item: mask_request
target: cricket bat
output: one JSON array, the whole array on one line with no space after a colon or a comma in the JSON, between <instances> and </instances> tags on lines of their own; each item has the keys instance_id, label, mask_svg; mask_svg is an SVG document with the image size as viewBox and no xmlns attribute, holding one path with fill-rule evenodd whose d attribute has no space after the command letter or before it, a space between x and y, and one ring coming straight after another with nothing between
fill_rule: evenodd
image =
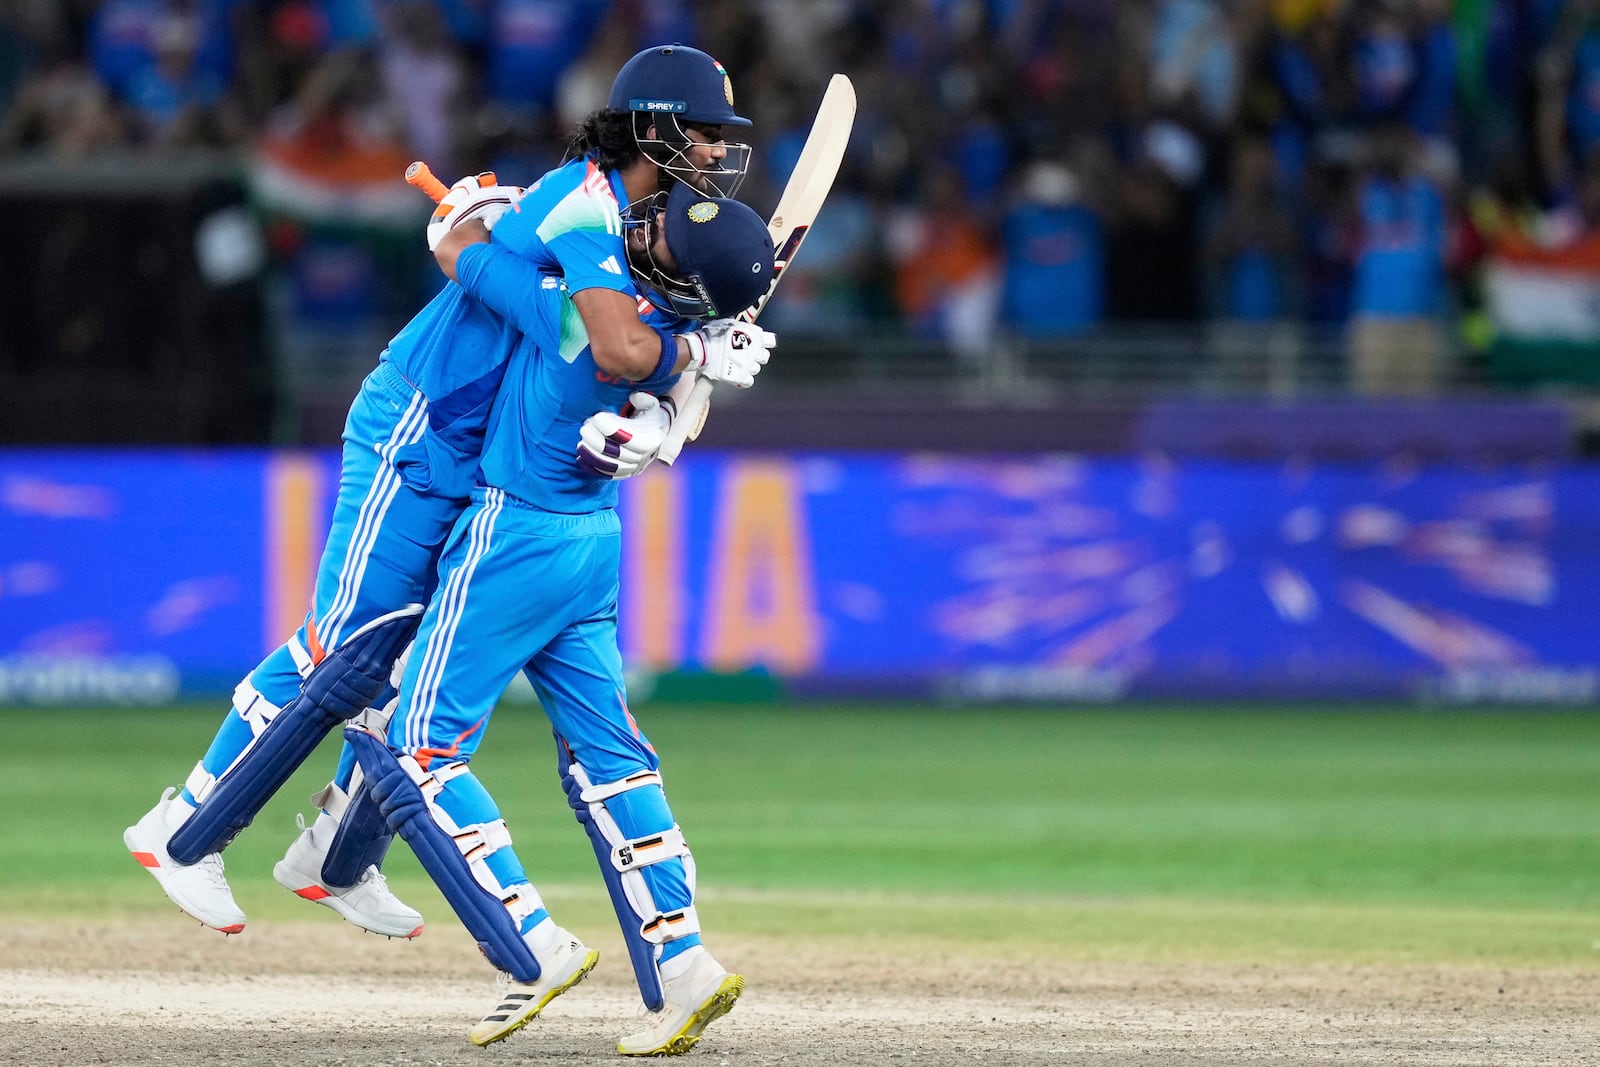
<instances>
[{"instance_id":1,"label":"cricket bat","mask_svg":"<svg viewBox=\"0 0 1600 1067\"><path fill-rule=\"evenodd\" d=\"M436 203L444 199L449 192L449 187L439 180L424 161L418 160L408 165L404 176L406 181L426 194Z\"/></svg>"},{"instance_id":2,"label":"cricket bat","mask_svg":"<svg viewBox=\"0 0 1600 1067\"><path fill-rule=\"evenodd\" d=\"M739 315L746 321L754 321L767 303L816 218L835 180L851 133L856 111L856 97L852 82L844 73L833 74L796 164L767 226L775 248L773 278L767 290L753 306ZM687 372L669 394L677 406L677 414L657 458L670 467L686 442L698 437L707 418L713 382Z\"/></svg>"}]
</instances>

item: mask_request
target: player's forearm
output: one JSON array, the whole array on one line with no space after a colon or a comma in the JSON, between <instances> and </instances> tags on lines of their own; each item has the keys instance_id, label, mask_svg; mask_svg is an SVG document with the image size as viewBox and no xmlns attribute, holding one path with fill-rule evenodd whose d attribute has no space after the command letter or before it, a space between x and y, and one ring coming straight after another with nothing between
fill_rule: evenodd
<instances>
[{"instance_id":1,"label":"player's forearm","mask_svg":"<svg viewBox=\"0 0 1600 1067\"><path fill-rule=\"evenodd\" d=\"M662 377L675 371L688 360L687 347L677 338L660 332L640 320L636 298L631 293L603 288L590 288L573 293L573 302L583 320L588 335L591 354L601 372L616 378L639 382Z\"/></svg>"},{"instance_id":2,"label":"player's forearm","mask_svg":"<svg viewBox=\"0 0 1600 1067\"><path fill-rule=\"evenodd\" d=\"M602 348L591 341L591 351L598 367L607 374L636 383L659 380L679 372L689 361L688 352L681 338L663 333L639 322L640 329L627 331L626 336Z\"/></svg>"},{"instance_id":3,"label":"player's forearm","mask_svg":"<svg viewBox=\"0 0 1600 1067\"><path fill-rule=\"evenodd\" d=\"M456 280L467 294L504 318L522 333L532 333L539 329L539 305L535 297L546 278L535 263L510 251L497 242L483 243L468 242L460 249L455 262Z\"/></svg>"},{"instance_id":4,"label":"player's forearm","mask_svg":"<svg viewBox=\"0 0 1600 1067\"><path fill-rule=\"evenodd\" d=\"M480 220L468 220L457 226L445 235L434 252L436 261L445 275L453 281L459 282L457 267L461 253L469 246L475 244L484 244L490 242L490 233Z\"/></svg>"}]
</instances>

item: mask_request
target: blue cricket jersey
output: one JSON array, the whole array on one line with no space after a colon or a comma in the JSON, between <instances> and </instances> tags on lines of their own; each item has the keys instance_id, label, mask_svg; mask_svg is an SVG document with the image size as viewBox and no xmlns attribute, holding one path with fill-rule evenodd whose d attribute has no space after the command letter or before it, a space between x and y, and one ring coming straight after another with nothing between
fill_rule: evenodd
<instances>
[{"instance_id":1,"label":"blue cricket jersey","mask_svg":"<svg viewBox=\"0 0 1600 1067\"><path fill-rule=\"evenodd\" d=\"M458 277L474 266L493 302L474 299L474 290L465 284L447 286L394 337L381 357L428 399L428 433L398 451L394 465L413 488L453 497L465 497L472 487L489 410L511 352L519 340L519 321L537 316L522 306L533 299L540 271L564 275L571 291L599 287L636 295L627 269L621 215L625 195L619 178L603 171L587 156L549 172L495 224L495 245L473 246L460 258Z\"/></svg>"},{"instance_id":2,"label":"blue cricket jersey","mask_svg":"<svg viewBox=\"0 0 1600 1067\"><path fill-rule=\"evenodd\" d=\"M1440 305L1444 289L1443 249L1445 238L1444 206L1437 189L1425 178L1412 177L1394 181L1371 177L1358 190L1363 239L1356 259L1352 314L1385 317L1414 317L1434 314Z\"/></svg>"},{"instance_id":3,"label":"blue cricket jersey","mask_svg":"<svg viewBox=\"0 0 1600 1067\"><path fill-rule=\"evenodd\" d=\"M616 507L618 483L586 473L575 461L582 423L599 410L619 411L635 389L663 393L678 379L676 374L663 374L638 382L615 378L602 371L594 361L585 327L571 298L571 285L564 279L547 274L538 280L538 299L530 303L536 315L518 318L524 333L510 359L492 411L482 452L479 483L498 488L528 505L547 511L577 514ZM674 333L690 324L642 299L639 304L642 321L659 330Z\"/></svg>"}]
</instances>

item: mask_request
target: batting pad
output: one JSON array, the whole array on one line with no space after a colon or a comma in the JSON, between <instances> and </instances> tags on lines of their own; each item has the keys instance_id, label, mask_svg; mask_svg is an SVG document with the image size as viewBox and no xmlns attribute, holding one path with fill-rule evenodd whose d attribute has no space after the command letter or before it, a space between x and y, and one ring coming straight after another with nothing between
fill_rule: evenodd
<instances>
[{"instance_id":1,"label":"batting pad","mask_svg":"<svg viewBox=\"0 0 1600 1067\"><path fill-rule=\"evenodd\" d=\"M352 792L347 793L331 782L311 800L339 821L320 870L321 881L328 886L345 889L353 886L370 866L381 866L392 841L393 834L358 765L355 771Z\"/></svg>"},{"instance_id":2,"label":"batting pad","mask_svg":"<svg viewBox=\"0 0 1600 1067\"><path fill-rule=\"evenodd\" d=\"M375 619L352 634L346 642L326 655L307 677L298 696L279 711L225 773L217 779L195 812L168 842L168 852L179 864L192 864L204 856L225 848L310 754L334 725L356 717L385 693L395 661L410 642L421 619L423 605L414 604Z\"/></svg>"},{"instance_id":3,"label":"batting pad","mask_svg":"<svg viewBox=\"0 0 1600 1067\"><path fill-rule=\"evenodd\" d=\"M651 1011L659 1011L664 1003L659 967L664 944L674 941L697 944L700 927L693 903L695 872L692 856L666 805L659 772L645 770L617 782L594 785L584 767L571 757L565 743L558 746L563 784L577 819L589 836L618 919L645 1005Z\"/></svg>"},{"instance_id":4,"label":"batting pad","mask_svg":"<svg viewBox=\"0 0 1600 1067\"><path fill-rule=\"evenodd\" d=\"M313 803L338 821L320 872L322 882L326 885L341 888L352 887L369 867L382 865L392 841L393 833L366 783L365 777L358 763L350 768L349 789L341 789L336 779L311 798ZM353 723L380 736L384 733L398 700L381 707L368 708Z\"/></svg>"},{"instance_id":5,"label":"batting pad","mask_svg":"<svg viewBox=\"0 0 1600 1067\"><path fill-rule=\"evenodd\" d=\"M355 751L369 790L391 829L407 842L491 964L520 982L531 983L540 978L540 965L522 936L524 924L548 914L536 890L525 882L507 889L489 866L489 857L512 842L503 820L461 827L434 801L451 779L469 775L467 764L455 761L425 772L411 755L396 756L381 737L352 726L344 732Z\"/></svg>"}]
</instances>

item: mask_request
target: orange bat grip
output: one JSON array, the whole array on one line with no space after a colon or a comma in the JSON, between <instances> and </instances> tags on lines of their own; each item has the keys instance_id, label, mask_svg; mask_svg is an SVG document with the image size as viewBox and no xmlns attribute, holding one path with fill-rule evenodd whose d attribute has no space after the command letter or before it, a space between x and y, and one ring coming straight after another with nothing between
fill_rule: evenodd
<instances>
[{"instance_id":1,"label":"orange bat grip","mask_svg":"<svg viewBox=\"0 0 1600 1067\"><path fill-rule=\"evenodd\" d=\"M426 194L435 202L442 200L449 192L449 188L436 178L426 163L420 160L412 163L406 169L405 180Z\"/></svg>"}]
</instances>

